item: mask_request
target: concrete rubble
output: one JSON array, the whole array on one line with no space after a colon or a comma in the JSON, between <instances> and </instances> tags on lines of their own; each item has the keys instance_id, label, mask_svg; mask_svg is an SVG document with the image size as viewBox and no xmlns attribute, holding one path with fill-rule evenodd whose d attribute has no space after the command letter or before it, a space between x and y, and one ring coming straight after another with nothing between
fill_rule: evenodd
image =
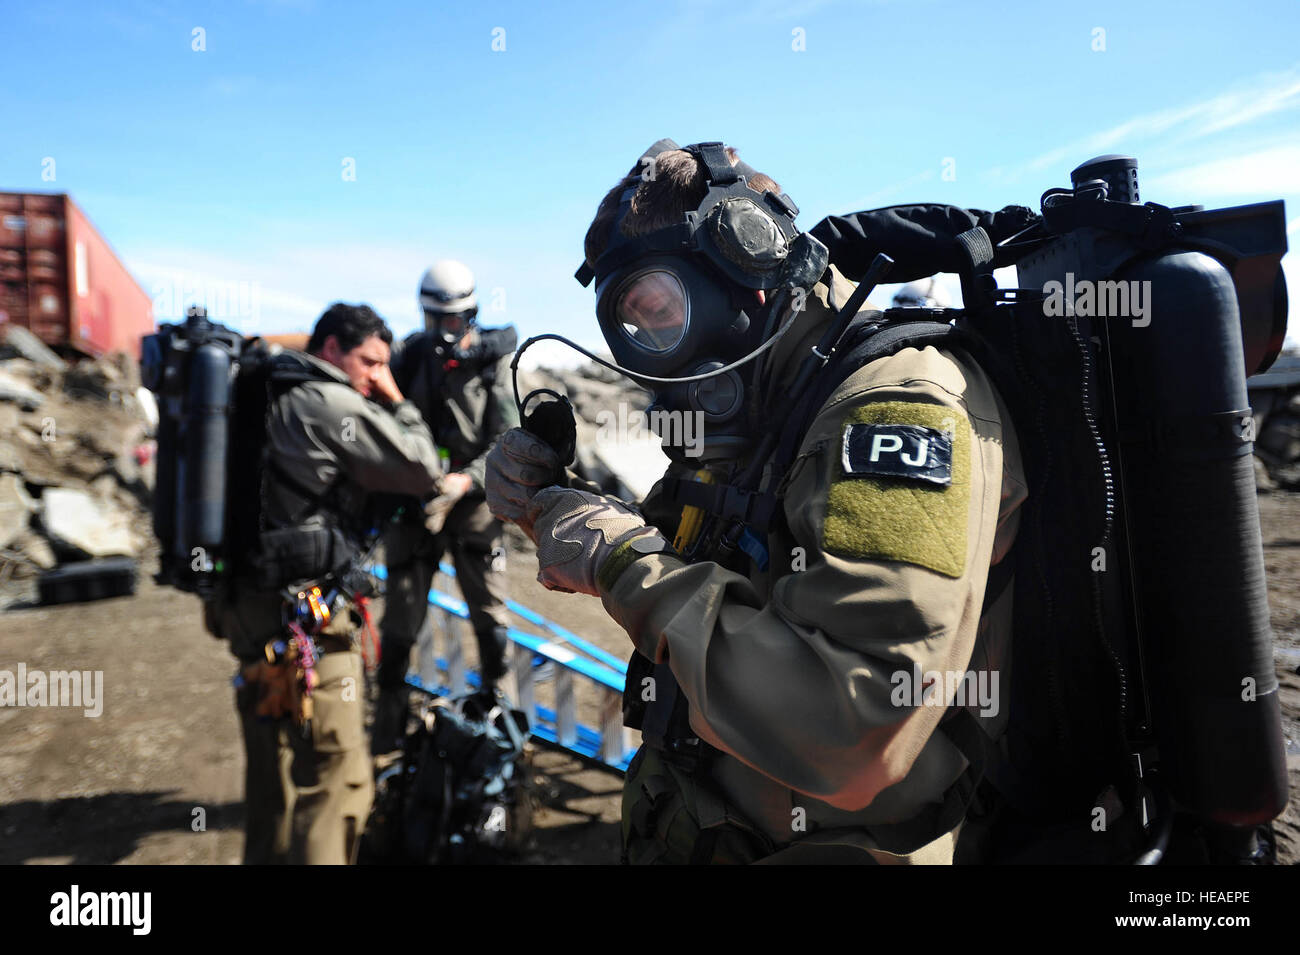
<instances>
[{"instance_id":1,"label":"concrete rubble","mask_svg":"<svg viewBox=\"0 0 1300 955\"><path fill-rule=\"evenodd\" d=\"M66 562L113 556L140 556L151 543L153 470L150 441L157 419L157 406L141 387L137 362L122 354L67 362L24 328L0 326L0 579L31 577ZM580 368L521 371L521 393L547 387L569 397L578 414L578 449L575 470L607 491L632 501L643 497L667 466L658 437L649 431L642 413L649 400L648 393L617 374L592 363Z\"/></svg>"},{"instance_id":2,"label":"concrete rubble","mask_svg":"<svg viewBox=\"0 0 1300 955\"><path fill-rule=\"evenodd\" d=\"M149 509L153 477L148 444L152 428L138 398L139 372L133 357L117 355L71 363L60 357L24 328L0 326L0 580L31 578L64 563L110 556L139 556L149 544L152 524Z\"/></svg>"}]
</instances>

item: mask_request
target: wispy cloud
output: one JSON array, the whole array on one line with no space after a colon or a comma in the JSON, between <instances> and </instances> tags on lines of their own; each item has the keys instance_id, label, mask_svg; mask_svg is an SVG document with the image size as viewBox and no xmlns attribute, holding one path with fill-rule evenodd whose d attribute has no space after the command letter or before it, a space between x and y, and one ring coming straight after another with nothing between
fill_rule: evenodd
<instances>
[{"instance_id":1,"label":"wispy cloud","mask_svg":"<svg viewBox=\"0 0 1300 955\"><path fill-rule=\"evenodd\" d=\"M1278 113L1300 108L1300 66L1284 72L1262 74L1244 81L1232 89L1204 100L1139 115L1111 127L1091 133L1018 164L991 168L985 175L997 181L1013 183L1025 176L1058 165L1064 161L1108 151L1121 145L1164 137L1162 144L1167 146L1205 137L1260 120Z\"/></svg>"},{"instance_id":2,"label":"wispy cloud","mask_svg":"<svg viewBox=\"0 0 1300 955\"><path fill-rule=\"evenodd\" d=\"M1144 179L1142 187L1143 193L1149 196L1159 194L1161 198L1175 203L1209 198L1254 195L1262 191L1300 194L1300 143L1293 145L1283 145L1182 167Z\"/></svg>"}]
</instances>

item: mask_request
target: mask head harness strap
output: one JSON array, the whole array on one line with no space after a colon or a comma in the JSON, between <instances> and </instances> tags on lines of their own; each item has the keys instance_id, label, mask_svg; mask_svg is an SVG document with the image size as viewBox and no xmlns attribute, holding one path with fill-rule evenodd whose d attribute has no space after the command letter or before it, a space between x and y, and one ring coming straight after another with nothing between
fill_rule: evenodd
<instances>
[{"instance_id":1,"label":"mask head harness strap","mask_svg":"<svg viewBox=\"0 0 1300 955\"><path fill-rule=\"evenodd\" d=\"M642 154L638 163L642 170L642 182L654 178L654 160L663 152L680 148L696 157L705 168L708 190L697 209L686 214L683 222L640 236L623 236L621 229L640 181L629 182L619 199L619 214L610 227L609 245L592 268L584 262L574 275L585 288L595 279L599 288L607 277L635 260L656 255L698 255L707 259L712 268L743 289L810 288L824 272L829 258L824 245L796 228L794 219L799 209L787 195L768 191L758 195L746 183L758 173L744 161L732 164L721 142L708 142L680 147L671 139L660 139Z\"/></svg>"}]
</instances>

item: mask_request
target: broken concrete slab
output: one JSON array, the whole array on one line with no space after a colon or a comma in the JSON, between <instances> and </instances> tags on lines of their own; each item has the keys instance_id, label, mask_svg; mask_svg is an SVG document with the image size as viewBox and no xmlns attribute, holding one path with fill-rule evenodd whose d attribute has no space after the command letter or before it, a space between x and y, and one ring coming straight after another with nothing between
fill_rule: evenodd
<instances>
[{"instance_id":1,"label":"broken concrete slab","mask_svg":"<svg viewBox=\"0 0 1300 955\"><path fill-rule=\"evenodd\" d=\"M34 334L26 328L11 324L5 324L0 331L0 358L9 353L22 357L52 371L61 372L67 367L67 363Z\"/></svg>"},{"instance_id":2,"label":"broken concrete slab","mask_svg":"<svg viewBox=\"0 0 1300 955\"><path fill-rule=\"evenodd\" d=\"M25 410L34 410L42 405L46 399L44 395L20 381L14 376L4 371L0 371L0 401L13 402Z\"/></svg>"},{"instance_id":3,"label":"broken concrete slab","mask_svg":"<svg viewBox=\"0 0 1300 955\"><path fill-rule=\"evenodd\" d=\"M131 518L114 505L98 501L88 492L66 488L47 488L41 496L41 523L52 544L66 554L89 557L134 556L137 551L130 533Z\"/></svg>"}]
</instances>

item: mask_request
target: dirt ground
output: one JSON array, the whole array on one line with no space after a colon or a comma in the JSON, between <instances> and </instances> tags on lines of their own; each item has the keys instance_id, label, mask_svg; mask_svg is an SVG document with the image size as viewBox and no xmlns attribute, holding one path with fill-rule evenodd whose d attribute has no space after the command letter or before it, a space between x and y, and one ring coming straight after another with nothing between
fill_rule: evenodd
<instances>
[{"instance_id":1,"label":"dirt ground","mask_svg":"<svg viewBox=\"0 0 1300 955\"><path fill-rule=\"evenodd\" d=\"M53 607L22 606L30 591L12 582L1 592L0 669L103 670L103 713L95 719L71 708L0 708L0 863L238 863L242 850L242 753L230 682L235 667L225 645L203 631L197 598L155 585L146 572L135 596ZM531 843L520 860L529 863L609 863L617 861L620 776L539 747L532 753L531 781L537 806ZM1300 860L1300 619L1300 495L1276 491L1259 497L1293 798L1277 826L1280 860L1293 864ZM516 553L510 571L515 599L622 657L628 652L626 636L611 624L595 598L551 594L535 582L532 557ZM594 723L594 698L579 695L582 720Z\"/></svg>"}]
</instances>

